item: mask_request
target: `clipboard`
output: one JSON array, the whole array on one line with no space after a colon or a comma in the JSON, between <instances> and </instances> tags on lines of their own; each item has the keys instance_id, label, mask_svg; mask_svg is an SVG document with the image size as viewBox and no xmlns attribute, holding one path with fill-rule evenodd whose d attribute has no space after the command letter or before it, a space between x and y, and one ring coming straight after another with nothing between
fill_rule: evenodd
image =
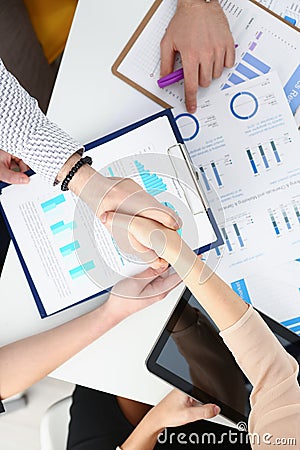
<instances>
[{"instance_id":1,"label":"clipboard","mask_svg":"<svg viewBox=\"0 0 300 450\"><path fill-rule=\"evenodd\" d=\"M156 114L119 130L104 137L93 141L85 145L85 152L88 152L104 144L109 143L115 139L123 136L159 118L166 117L170 124L177 144L168 149L168 156L173 160L176 168L176 158L179 151L184 159L187 171L190 176L193 183L194 187L201 199L212 228L216 237L214 241L194 251L197 253L202 253L219 246L223 244L223 239L217 224L213 213L208 204L203 191L197 180L196 173L184 144L171 110L164 110ZM3 216L13 242L27 280L41 317L44 318L52 315L88 300L92 299L108 292L111 288L111 286L96 292L62 308L50 313L44 305L45 300L43 300L34 280L37 275L32 273L32 268L28 259L23 256L22 247L15 233L15 226L12 220L12 212L10 212L10 220L1 201L0 206L0 210ZM0 183L0 196L3 192L3 190L9 186L7 183ZM202 212L195 210L190 206L192 214L196 216ZM21 189L24 187L15 185L13 189ZM28 175L35 176L34 171L28 172ZM20 206L16 205L15 210Z\"/></svg>"},{"instance_id":2,"label":"clipboard","mask_svg":"<svg viewBox=\"0 0 300 450\"><path fill-rule=\"evenodd\" d=\"M123 62L134 45L143 32L145 28L149 22L155 14L160 5L162 4L163 0L155 0L153 4L148 11L144 18L138 26L121 52L113 64L111 69L113 74L114 75L131 86L151 99L160 105L164 108L171 108L173 106L163 100L158 96L146 89L141 85L131 79L120 71L120 67ZM268 13L287 26L299 32L299 29L291 23L280 16L271 10L261 4L255 0L247 0L262 10Z\"/></svg>"}]
</instances>

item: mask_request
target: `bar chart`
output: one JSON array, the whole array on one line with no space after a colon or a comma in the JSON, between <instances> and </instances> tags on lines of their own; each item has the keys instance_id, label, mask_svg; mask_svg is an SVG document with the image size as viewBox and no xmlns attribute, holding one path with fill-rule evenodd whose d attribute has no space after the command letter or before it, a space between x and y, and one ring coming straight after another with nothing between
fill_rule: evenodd
<instances>
[{"instance_id":1,"label":"bar chart","mask_svg":"<svg viewBox=\"0 0 300 450\"><path fill-rule=\"evenodd\" d=\"M293 201L293 208L297 219L299 224L300 224L300 206L299 208L296 201Z\"/></svg>"},{"instance_id":2,"label":"bar chart","mask_svg":"<svg viewBox=\"0 0 300 450\"><path fill-rule=\"evenodd\" d=\"M269 211L269 216L273 227L275 232L276 236L278 236L281 234L276 218L275 220L275 216L274 214L270 209Z\"/></svg>"},{"instance_id":3,"label":"bar chart","mask_svg":"<svg viewBox=\"0 0 300 450\"><path fill-rule=\"evenodd\" d=\"M228 253L230 254L242 251L243 252L246 248L249 240L253 235L250 227L252 227L254 223L254 220L251 212L246 211L236 216L228 217L226 224L221 230L226 246Z\"/></svg>"},{"instance_id":4,"label":"bar chart","mask_svg":"<svg viewBox=\"0 0 300 450\"><path fill-rule=\"evenodd\" d=\"M79 244L78 240L75 241L70 243L64 246L59 249L62 256L65 257L69 256L75 252L76 250L80 248L80 244Z\"/></svg>"},{"instance_id":5,"label":"bar chart","mask_svg":"<svg viewBox=\"0 0 300 450\"><path fill-rule=\"evenodd\" d=\"M256 164L254 160L251 152L249 148L248 150L246 150L247 155L249 160L254 174L256 175L258 174L258 170Z\"/></svg>"},{"instance_id":6,"label":"bar chart","mask_svg":"<svg viewBox=\"0 0 300 450\"><path fill-rule=\"evenodd\" d=\"M137 170L141 179L145 189L150 195L155 196L163 192L167 191L167 187L162 178L158 177L156 174L149 172L151 171L144 168L146 167L137 160L135 160L134 163Z\"/></svg>"},{"instance_id":7,"label":"bar chart","mask_svg":"<svg viewBox=\"0 0 300 450\"><path fill-rule=\"evenodd\" d=\"M40 204L44 213L46 213L55 209L60 205L66 201L65 196L62 194L59 195Z\"/></svg>"},{"instance_id":8,"label":"bar chart","mask_svg":"<svg viewBox=\"0 0 300 450\"><path fill-rule=\"evenodd\" d=\"M96 267L94 261L92 260L85 263L70 270L69 269L69 273L72 279L74 280L87 274L85 273L88 272L95 268Z\"/></svg>"},{"instance_id":9,"label":"bar chart","mask_svg":"<svg viewBox=\"0 0 300 450\"><path fill-rule=\"evenodd\" d=\"M298 205L295 201L289 204L284 204L277 207L279 208L269 208L268 212L270 220L272 224L273 229L276 236L280 236L287 232L291 232L297 229L298 231L298 226L300 223L300 210Z\"/></svg>"},{"instance_id":10,"label":"bar chart","mask_svg":"<svg viewBox=\"0 0 300 450\"><path fill-rule=\"evenodd\" d=\"M52 230L53 235L56 235L65 231L69 230L70 231L74 231L72 230L76 229L77 225L75 221L73 221L66 223L62 220L50 226L51 232Z\"/></svg>"},{"instance_id":11,"label":"bar chart","mask_svg":"<svg viewBox=\"0 0 300 450\"><path fill-rule=\"evenodd\" d=\"M209 184L207 176L205 171L202 165L199 169L201 174L201 176L203 180L206 190L209 191L211 190L210 184Z\"/></svg>"},{"instance_id":12,"label":"bar chart","mask_svg":"<svg viewBox=\"0 0 300 450\"><path fill-rule=\"evenodd\" d=\"M284 137L285 138L272 139L268 142L258 143L257 146L246 149L246 154L252 171L255 176L265 171L268 171L277 166L282 164L282 157L279 148L284 146L290 142L288 138Z\"/></svg>"},{"instance_id":13,"label":"bar chart","mask_svg":"<svg viewBox=\"0 0 300 450\"><path fill-rule=\"evenodd\" d=\"M223 85L222 90L230 88L231 86L240 84L245 81L253 79L261 75L266 74L271 70L270 66L255 55L253 54L257 49L259 45L259 41L263 38L264 34L261 30L256 33L255 39L250 42L248 46L248 50L243 53L242 54L234 69L230 74L228 78L226 83Z\"/></svg>"},{"instance_id":14,"label":"bar chart","mask_svg":"<svg viewBox=\"0 0 300 450\"><path fill-rule=\"evenodd\" d=\"M231 253L233 250L232 245L230 241L227 233L225 228L221 228L221 229L223 236L225 242L228 250Z\"/></svg>"},{"instance_id":15,"label":"bar chart","mask_svg":"<svg viewBox=\"0 0 300 450\"><path fill-rule=\"evenodd\" d=\"M212 161L206 165L201 165L199 168L200 173L203 184L207 192L210 192L212 188L212 185L222 189L224 185L223 180L224 172L228 165L232 165L232 161L229 156L230 155L226 155L223 159Z\"/></svg>"},{"instance_id":16,"label":"bar chart","mask_svg":"<svg viewBox=\"0 0 300 450\"><path fill-rule=\"evenodd\" d=\"M219 187L222 186L222 183L218 169L214 161L213 163L212 161L211 165L214 175L216 179L217 184Z\"/></svg>"},{"instance_id":17,"label":"bar chart","mask_svg":"<svg viewBox=\"0 0 300 450\"><path fill-rule=\"evenodd\" d=\"M233 223L233 227L237 237L240 247L243 248L245 245L242 237L240 233L239 227L238 227L237 223Z\"/></svg>"}]
</instances>

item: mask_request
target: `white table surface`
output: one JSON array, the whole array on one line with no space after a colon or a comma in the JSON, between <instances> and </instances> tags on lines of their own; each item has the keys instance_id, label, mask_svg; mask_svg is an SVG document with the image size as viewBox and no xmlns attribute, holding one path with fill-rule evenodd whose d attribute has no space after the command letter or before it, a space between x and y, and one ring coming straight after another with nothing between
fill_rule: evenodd
<instances>
[{"instance_id":1,"label":"white table surface","mask_svg":"<svg viewBox=\"0 0 300 450\"><path fill-rule=\"evenodd\" d=\"M85 143L160 110L159 106L111 74L111 66L129 38L151 5L153 0L132 0L128 2L104 2L97 0L80 0L76 13L55 86L48 112L49 117L81 142ZM168 385L148 372L145 366L145 360L183 289L182 284L163 301L129 318L55 371L51 376L59 379L152 404L160 400L170 389ZM14 248L11 244L0 281L0 345L53 327L94 308L100 299L95 299L43 320L40 317Z\"/></svg>"}]
</instances>

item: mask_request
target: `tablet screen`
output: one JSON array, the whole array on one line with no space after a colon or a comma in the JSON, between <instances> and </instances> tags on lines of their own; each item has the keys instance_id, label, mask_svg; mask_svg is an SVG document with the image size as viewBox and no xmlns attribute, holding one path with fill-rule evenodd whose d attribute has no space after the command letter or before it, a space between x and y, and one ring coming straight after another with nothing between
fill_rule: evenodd
<instances>
[{"instance_id":1,"label":"tablet screen","mask_svg":"<svg viewBox=\"0 0 300 450\"><path fill-rule=\"evenodd\" d=\"M219 330L196 299L186 290L174 311L147 361L147 366L149 370L178 388L204 403L210 402L218 404L222 410L222 414L235 422L246 419L250 411L249 397L252 387L235 361L232 355L219 335ZM300 362L300 338L266 316L262 315L279 339L284 347Z\"/></svg>"}]
</instances>

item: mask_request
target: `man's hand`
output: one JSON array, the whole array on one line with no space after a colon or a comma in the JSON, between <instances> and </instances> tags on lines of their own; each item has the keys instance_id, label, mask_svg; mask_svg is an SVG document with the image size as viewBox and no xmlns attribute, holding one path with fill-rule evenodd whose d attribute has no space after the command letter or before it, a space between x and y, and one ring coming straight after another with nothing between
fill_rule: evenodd
<instances>
[{"instance_id":1,"label":"man's hand","mask_svg":"<svg viewBox=\"0 0 300 450\"><path fill-rule=\"evenodd\" d=\"M0 149L0 181L5 182L11 184L25 184L29 183L29 177L25 173L29 168L21 159L12 156L6 152Z\"/></svg>"},{"instance_id":2,"label":"man's hand","mask_svg":"<svg viewBox=\"0 0 300 450\"><path fill-rule=\"evenodd\" d=\"M116 317L121 320L155 303L165 298L169 292L179 284L181 280L176 273L170 273L170 269L156 269L149 268L135 276L124 279L115 285L105 306L113 317Z\"/></svg>"},{"instance_id":3,"label":"man's hand","mask_svg":"<svg viewBox=\"0 0 300 450\"><path fill-rule=\"evenodd\" d=\"M208 87L213 79L221 76L224 67L229 68L233 66L235 59L235 48L232 36L227 19L218 1L214 0L207 4L202 0L178 0L177 10L167 29L161 43L161 77L166 76L174 70L174 63L176 52L180 52L184 72L185 94L186 108L191 113L196 112L198 86Z\"/></svg>"}]
</instances>

